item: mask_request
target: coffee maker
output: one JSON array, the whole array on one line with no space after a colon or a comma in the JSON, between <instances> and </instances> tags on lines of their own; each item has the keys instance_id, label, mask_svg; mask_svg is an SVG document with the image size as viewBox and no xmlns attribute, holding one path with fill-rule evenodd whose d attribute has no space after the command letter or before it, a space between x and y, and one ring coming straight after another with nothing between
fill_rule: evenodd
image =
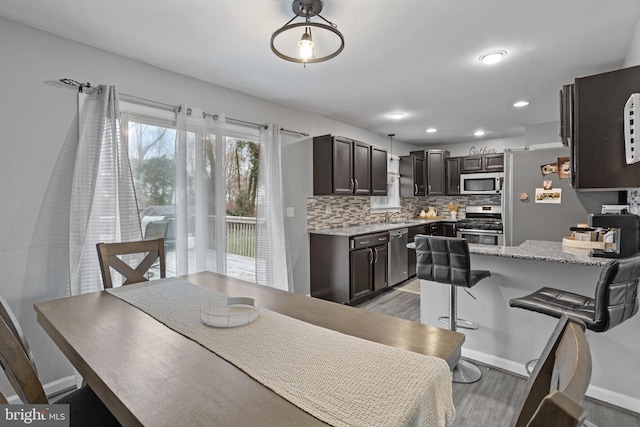
<instances>
[{"instance_id":1,"label":"coffee maker","mask_svg":"<svg viewBox=\"0 0 640 427\"><path fill-rule=\"evenodd\" d=\"M602 214L590 214L588 221L589 227L596 227L614 232L615 247L608 249L605 244L605 249L593 249L589 255L595 257L618 258L625 258L630 257L636 254L640 251L640 218L638 215L625 213L616 214L610 213Z\"/></svg>"}]
</instances>

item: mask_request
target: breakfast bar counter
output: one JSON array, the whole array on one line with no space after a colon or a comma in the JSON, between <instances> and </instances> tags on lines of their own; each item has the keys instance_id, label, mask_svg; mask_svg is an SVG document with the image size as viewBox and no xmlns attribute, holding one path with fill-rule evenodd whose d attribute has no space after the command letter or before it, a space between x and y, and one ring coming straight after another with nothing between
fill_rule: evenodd
<instances>
[{"instance_id":1,"label":"breakfast bar counter","mask_svg":"<svg viewBox=\"0 0 640 427\"><path fill-rule=\"evenodd\" d=\"M492 274L470 290L475 299L465 292L458 292L458 317L474 322L479 326L478 330L459 329L466 335L462 356L520 374L525 375L524 363L540 355L547 339L557 322L554 317L508 306L510 299L527 295L545 286L593 297L602 268L612 259L591 257L588 250L564 247L561 242L536 241L528 240L519 246L509 247L470 244L471 268L475 270L488 270ZM640 329L640 314L604 333L588 332L593 361L592 381L587 395L640 413L640 370L637 365L640 358L640 341L637 337ZM449 297L449 286L421 279L421 323L442 327L438 316L448 315Z\"/></svg>"}]
</instances>

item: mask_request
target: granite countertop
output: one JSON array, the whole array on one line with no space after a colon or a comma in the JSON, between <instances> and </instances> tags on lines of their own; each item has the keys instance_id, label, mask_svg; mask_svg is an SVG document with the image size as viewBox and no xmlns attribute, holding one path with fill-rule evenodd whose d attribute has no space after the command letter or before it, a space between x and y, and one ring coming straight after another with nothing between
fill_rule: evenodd
<instances>
[{"instance_id":1,"label":"granite countertop","mask_svg":"<svg viewBox=\"0 0 640 427\"><path fill-rule=\"evenodd\" d=\"M324 229L308 230L309 234L316 234L340 236L352 237L362 235L387 231L419 225L428 224L438 222L458 222L449 218L438 218L436 219L415 219L399 220L389 223L377 223L354 226Z\"/></svg>"},{"instance_id":2,"label":"granite countertop","mask_svg":"<svg viewBox=\"0 0 640 427\"><path fill-rule=\"evenodd\" d=\"M560 242L528 240L517 246L495 246L476 244L469 244L469 250L471 254L480 255L485 255L519 259L554 262L581 265L598 266L602 266L610 262L611 258L589 257L589 249L580 249L565 246ZM409 244L408 247L415 248L415 244Z\"/></svg>"}]
</instances>

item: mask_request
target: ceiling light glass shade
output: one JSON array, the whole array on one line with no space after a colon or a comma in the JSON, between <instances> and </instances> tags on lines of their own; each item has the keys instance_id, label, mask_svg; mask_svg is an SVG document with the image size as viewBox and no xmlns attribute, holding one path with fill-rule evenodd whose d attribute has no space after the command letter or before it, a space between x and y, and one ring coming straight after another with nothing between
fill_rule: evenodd
<instances>
[{"instance_id":1,"label":"ceiling light glass shade","mask_svg":"<svg viewBox=\"0 0 640 427\"><path fill-rule=\"evenodd\" d=\"M345 43L343 35L338 31L337 26L320 15L323 4L323 0L293 0L292 9L295 15L291 20L273 33L270 42L271 50L280 58L288 61L304 64L322 62L336 57L344 48ZM325 23L310 21L315 16L321 19ZM304 22L292 23L298 17L304 18ZM311 35L312 26L314 30L313 41ZM297 32L304 27L304 33Z\"/></svg>"},{"instance_id":2,"label":"ceiling light glass shade","mask_svg":"<svg viewBox=\"0 0 640 427\"><path fill-rule=\"evenodd\" d=\"M498 50L494 51L486 52L479 57L479 60L485 64L488 65L494 64L499 62L506 56L507 52L503 50Z\"/></svg>"},{"instance_id":3,"label":"ceiling light glass shade","mask_svg":"<svg viewBox=\"0 0 640 427\"><path fill-rule=\"evenodd\" d=\"M480 137L478 136L483 136L487 133L486 132L482 130L478 130L474 132L474 136Z\"/></svg>"},{"instance_id":4,"label":"ceiling light glass shade","mask_svg":"<svg viewBox=\"0 0 640 427\"><path fill-rule=\"evenodd\" d=\"M522 100L524 101L519 101L514 103L513 106L518 108L527 106L528 105L530 104L528 103L530 102Z\"/></svg>"},{"instance_id":5,"label":"ceiling light glass shade","mask_svg":"<svg viewBox=\"0 0 640 427\"><path fill-rule=\"evenodd\" d=\"M429 133L433 133L437 132L437 129L435 128L430 128L426 129L426 132Z\"/></svg>"},{"instance_id":6,"label":"ceiling light glass shade","mask_svg":"<svg viewBox=\"0 0 640 427\"><path fill-rule=\"evenodd\" d=\"M389 116L390 117L394 119L400 119L404 117L405 115L405 113L400 112L396 112L394 113L390 113Z\"/></svg>"}]
</instances>

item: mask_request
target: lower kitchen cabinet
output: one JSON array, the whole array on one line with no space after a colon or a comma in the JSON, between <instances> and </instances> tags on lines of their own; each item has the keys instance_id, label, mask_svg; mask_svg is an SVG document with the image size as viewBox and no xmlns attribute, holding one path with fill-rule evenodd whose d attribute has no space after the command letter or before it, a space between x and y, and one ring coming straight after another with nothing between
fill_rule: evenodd
<instances>
[{"instance_id":1,"label":"lower kitchen cabinet","mask_svg":"<svg viewBox=\"0 0 640 427\"><path fill-rule=\"evenodd\" d=\"M385 232L353 237L310 233L310 267L311 279L310 286L311 296L340 303L357 303L371 296L376 292L386 288L388 284L388 248L389 234Z\"/></svg>"}]
</instances>

